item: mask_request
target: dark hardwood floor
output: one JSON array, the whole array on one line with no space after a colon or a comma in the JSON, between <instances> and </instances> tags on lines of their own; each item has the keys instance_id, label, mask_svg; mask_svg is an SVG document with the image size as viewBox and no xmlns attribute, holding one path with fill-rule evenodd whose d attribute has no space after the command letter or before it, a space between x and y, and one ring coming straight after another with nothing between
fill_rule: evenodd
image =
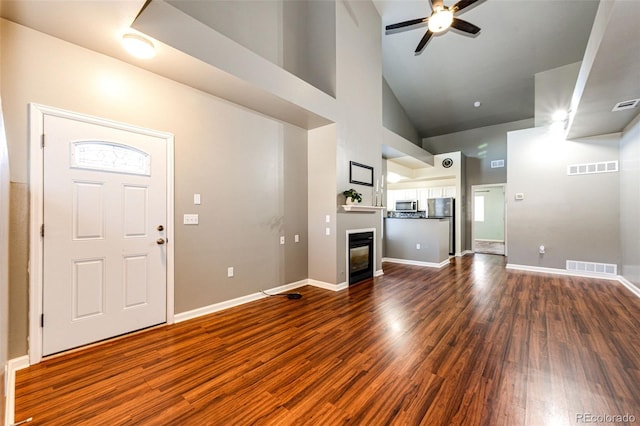
<instances>
[{"instance_id":1,"label":"dark hardwood floor","mask_svg":"<svg viewBox=\"0 0 640 426\"><path fill-rule=\"evenodd\" d=\"M302 425L555 425L581 424L605 416L634 416L626 424L640 423L640 300L615 281L507 271L502 256L476 255L456 259L453 264L440 270L395 264L384 264L384 275L337 293L307 286L301 289L303 299L268 298L190 321L154 329L42 362L17 373L16 420L34 417L31 424L44 425ZM620 420L624 418L604 417L600 420Z\"/></svg>"}]
</instances>

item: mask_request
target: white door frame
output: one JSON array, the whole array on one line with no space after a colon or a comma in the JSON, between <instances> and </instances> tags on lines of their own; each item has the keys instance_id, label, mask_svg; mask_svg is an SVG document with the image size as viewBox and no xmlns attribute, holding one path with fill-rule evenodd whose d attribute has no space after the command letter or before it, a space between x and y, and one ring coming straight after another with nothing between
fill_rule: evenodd
<instances>
[{"instance_id":1,"label":"white door frame","mask_svg":"<svg viewBox=\"0 0 640 426\"><path fill-rule=\"evenodd\" d=\"M167 227L166 234L168 243L166 247L167 261L167 287L166 322L171 325L174 321L174 231L174 138L172 134L153 130L83 114L76 113L34 103L29 103L29 110L30 178L30 211L29 286L29 328L28 345L29 361L30 365L39 363L42 359L42 347L43 331L40 325L40 319L43 312L43 239L40 235L40 229L43 222L44 195L43 176L44 157L42 148L44 116L49 115L141 134L164 139L166 143L167 155Z\"/></svg>"},{"instance_id":2,"label":"white door frame","mask_svg":"<svg viewBox=\"0 0 640 426\"><path fill-rule=\"evenodd\" d=\"M471 236L472 250L475 254L475 219L475 191L481 189L496 187L502 187L504 195L504 256L507 256L508 252L507 245L507 200L506 196L507 192L507 183L500 183L496 184L471 185Z\"/></svg>"}]
</instances>

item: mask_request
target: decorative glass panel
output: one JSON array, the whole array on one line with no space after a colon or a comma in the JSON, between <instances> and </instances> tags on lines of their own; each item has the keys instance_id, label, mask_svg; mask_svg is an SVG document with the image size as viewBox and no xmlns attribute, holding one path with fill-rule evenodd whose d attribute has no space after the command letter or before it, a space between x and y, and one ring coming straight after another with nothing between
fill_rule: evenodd
<instances>
[{"instance_id":1,"label":"decorative glass panel","mask_svg":"<svg viewBox=\"0 0 640 426\"><path fill-rule=\"evenodd\" d=\"M150 155L135 148L111 142L101 141L80 141L71 143L71 167L75 168L97 170L150 176Z\"/></svg>"}]
</instances>

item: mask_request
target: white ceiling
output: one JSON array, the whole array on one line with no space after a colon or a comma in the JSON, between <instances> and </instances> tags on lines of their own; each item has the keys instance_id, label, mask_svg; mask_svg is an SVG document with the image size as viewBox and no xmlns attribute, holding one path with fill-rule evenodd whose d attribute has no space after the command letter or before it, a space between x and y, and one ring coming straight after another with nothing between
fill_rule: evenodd
<instances>
[{"instance_id":1,"label":"white ceiling","mask_svg":"<svg viewBox=\"0 0 640 426\"><path fill-rule=\"evenodd\" d=\"M413 123L423 137L534 117L534 73L582 60L598 5L598 0L485 0L459 14L461 18L481 27L481 32L473 38L450 30L432 38L420 56L413 53L425 27L385 35L382 27L383 69L384 76ZM119 37L132 23L146 0L91 1L35 0L2 0L2 17L87 48L136 65L259 111L262 104L277 103L281 118L308 129L327 121L285 101L271 99L268 92L247 98L242 89L247 84L236 76L210 66L203 61L159 42L157 60L145 62L129 57L119 45ZM640 37L637 23L640 19L640 0L606 0L618 6L605 25L607 30L599 43L581 94L583 98L572 121L581 129L578 136L620 131L639 111L631 111L612 119L610 109L617 102L640 96ZM373 0L384 25L429 15L429 0ZM483 102L481 108L472 108L475 100ZM454 1L444 0L449 7Z\"/></svg>"}]
</instances>

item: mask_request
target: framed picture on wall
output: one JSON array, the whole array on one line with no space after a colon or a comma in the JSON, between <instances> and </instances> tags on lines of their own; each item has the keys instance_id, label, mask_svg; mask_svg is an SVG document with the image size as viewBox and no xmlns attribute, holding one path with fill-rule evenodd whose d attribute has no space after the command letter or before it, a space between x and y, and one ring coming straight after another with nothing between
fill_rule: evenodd
<instances>
[{"instance_id":1,"label":"framed picture on wall","mask_svg":"<svg viewBox=\"0 0 640 426\"><path fill-rule=\"evenodd\" d=\"M362 164L352 161L350 161L349 178L350 183L358 184L368 186L373 186L373 167Z\"/></svg>"}]
</instances>

